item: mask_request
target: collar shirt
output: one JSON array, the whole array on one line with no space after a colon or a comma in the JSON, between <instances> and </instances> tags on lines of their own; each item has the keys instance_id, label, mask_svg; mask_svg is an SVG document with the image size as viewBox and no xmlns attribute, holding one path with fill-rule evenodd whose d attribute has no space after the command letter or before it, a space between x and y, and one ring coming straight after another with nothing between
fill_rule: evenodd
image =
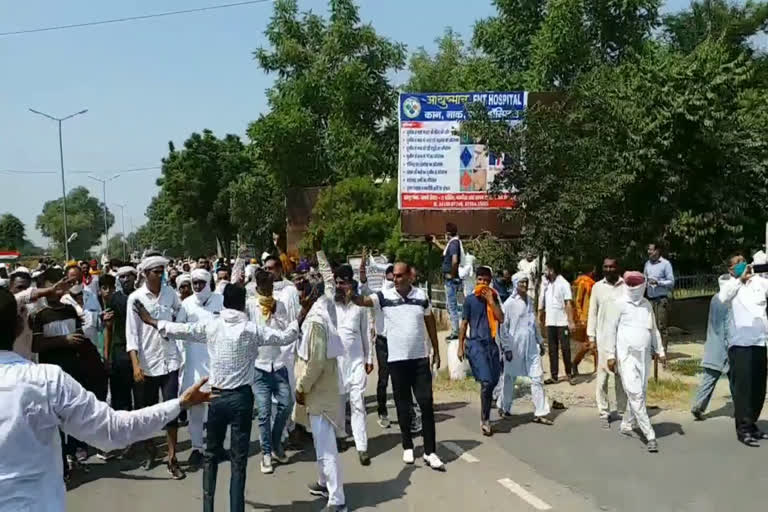
<instances>
[{"instance_id":1,"label":"collar shirt","mask_svg":"<svg viewBox=\"0 0 768 512\"><path fill-rule=\"evenodd\" d=\"M768 318L766 314L766 310L768 291L768 279L761 276L757 275L751 277L747 283L742 283L741 279L731 277L731 279L721 284L718 296L723 303L729 306L731 312L729 321L730 327L728 331L730 340L730 346L765 346L768 338Z\"/></svg>"},{"instance_id":2,"label":"collar shirt","mask_svg":"<svg viewBox=\"0 0 768 512\"><path fill-rule=\"evenodd\" d=\"M246 308L249 321L261 326L268 327L278 330L283 330L289 324L287 308L282 301L275 299L275 312L270 315L269 319L266 319L261 309L257 295L248 299L246 303ZM292 355L295 348L295 344L291 344L286 346L265 346L259 350L255 363L255 368L267 372L273 372L285 367L292 362Z\"/></svg>"},{"instance_id":3,"label":"collar shirt","mask_svg":"<svg viewBox=\"0 0 768 512\"><path fill-rule=\"evenodd\" d=\"M181 360L181 354L176 344L162 336L157 330L145 325L134 311L134 305L136 301L140 301L155 320L172 321L181 307L181 303L175 291L169 286L162 286L159 295L154 294L144 285L129 296L127 305L126 344L127 351L137 351L142 371L148 376L158 376L165 375L180 368Z\"/></svg>"},{"instance_id":4,"label":"collar shirt","mask_svg":"<svg viewBox=\"0 0 768 512\"><path fill-rule=\"evenodd\" d=\"M375 309L383 314L387 336L388 350L388 362L426 358L430 355L427 343L427 332L424 318L432 315L432 309L425 291L412 286L405 299L393 288L383 290L371 296Z\"/></svg>"},{"instance_id":5,"label":"collar shirt","mask_svg":"<svg viewBox=\"0 0 768 512\"><path fill-rule=\"evenodd\" d=\"M289 345L297 340L299 333L298 321L294 321L285 329L277 330L248 321L246 313L225 308L220 314L211 319L193 323L180 324L167 321L158 322L158 332L173 339L189 342L207 343L210 362L209 386L221 389L235 389L241 386L253 384L255 361L258 355L259 347L269 345Z\"/></svg>"},{"instance_id":6,"label":"collar shirt","mask_svg":"<svg viewBox=\"0 0 768 512\"><path fill-rule=\"evenodd\" d=\"M292 322L297 319L301 309L300 299L298 291L293 283L284 278L273 283L274 287L273 296L278 300L283 303L286 309L288 322Z\"/></svg>"},{"instance_id":7,"label":"collar shirt","mask_svg":"<svg viewBox=\"0 0 768 512\"><path fill-rule=\"evenodd\" d=\"M624 295L611 306L608 319L606 333L607 338L605 359L617 359L621 362L628 357L634 357L639 353L645 354L648 363L652 354L665 355L660 334L657 327L652 306L648 300L643 297L637 304Z\"/></svg>"},{"instance_id":8,"label":"collar shirt","mask_svg":"<svg viewBox=\"0 0 768 512\"><path fill-rule=\"evenodd\" d=\"M62 303L71 305L77 312L81 319L83 332L86 337L94 344L98 342L98 332L102 329L101 320L101 305L98 299L98 295L94 294L89 288L83 288L83 303L82 307L69 293L60 298Z\"/></svg>"},{"instance_id":9,"label":"collar shirt","mask_svg":"<svg viewBox=\"0 0 768 512\"><path fill-rule=\"evenodd\" d=\"M223 308L223 295L216 293L211 293L203 303L194 295L187 298L181 303L181 308L176 316L175 321L179 323L192 323L213 318L215 314L220 312ZM188 343L183 346L179 343L176 343L182 356L184 361L185 367L207 369L208 359L208 352L206 347L201 344Z\"/></svg>"},{"instance_id":10,"label":"collar shirt","mask_svg":"<svg viewBox=\"0 0 768 512\"><path fill-rule=\"evenodd\" d=\"M568 319L565 307L567 301L572 301L572 290L570 285L567 280L558 274L554 281L550 282L548 279L544 279L542 286L542 292L539 298L539 310L544 309L546 318L546 326L568 327Z\"/></svg>"},{"instance_id":11,"label":"collar shirt","mask_svg":"<svg viewBox=\"0 0 768 512\"><path fill-rule=\"evenodd\" d=\"M105 403L99 401L59 367L45 364L37 365L12 352L0 351L0 388L3 399L0 417L0 511L63 512L66 508L66 490L64 484L59 430L80 440L103 450L114 450L151 437L161 431L162 427L180 413L179 399L174 399L151 407L130 412L113 410Z\"/></svg>"},{"instance_id":12,"label":"collar shirt","mask_svg":"<svg viewBox=\"0 0 768 512\"><path fill-rule=\"evenodd\" d=\"M36 290L29 288L14 295L17 303L17 313L21 318L23 325L22 332L16 337L13 347L14 352L31 361L37 362L36 354L32 351L33 333L29 323L29 317L44 306L44 300L40 299L31 303L32 293Z\"/></svg>"},{"instance_id":13,"label":"collar shirt","mask_svg":"<svg viewBox=\"0 0 768 512\"><path fill-rule=\"evenodd\" d=\"M674 276L672 266L670 262L661 256L655 263L649 260L645 263L644 270L646 281L653 279L658 283L655 286L647 285L647 295L650 299L667 297L672 291L674 287Z\"/></svg>"},{"instance_id":14,"label":"collar shirt","mask_svg":"<svg viewBox=\"0 0 768 512\"><path fill-rule=\"evenodd\" d=\"M622 278L621 278L614 284L609 283L606 279L602 279L593 286L591 294L587 323L587 336L596 340L599 352L603 350L602 342L606 339L607 316L612 304L624 296L626 287Z\"/></svg>"},{"instance_id":15,"label":"collar shirt","mask_svg":"<svg viewBox=\"0 0 768 512\"><path fill-rule=\"evenodd\" d=\"M344 347L344 358L351 362L363 362L367 364L372 364L372 352L370 349L370 337L368 332L370 327L367 310L351 302L346 304L339 302L335 302L338 327L338 333Z\"/></svg>"}]
</instances>

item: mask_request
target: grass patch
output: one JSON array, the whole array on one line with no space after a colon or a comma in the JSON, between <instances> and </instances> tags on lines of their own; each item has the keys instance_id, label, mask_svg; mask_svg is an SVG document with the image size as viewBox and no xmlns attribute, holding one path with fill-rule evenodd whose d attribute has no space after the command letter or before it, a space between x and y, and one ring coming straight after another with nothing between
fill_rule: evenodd
<instances>
[{"instance_id":1,"label":"grass patch","mask_svg":"<svg viewBox=\"0 0 768 512\"><path fill-rule=\"evenodd\" d=\"M473 396L479 396L480 384L471 377L466 378L462 380L451 380L447 368L439 371L433 382L433 390L438 393L444 393L454 397L459 397L465 400L469 400Z\"/></svg>"},{"instance_id":2,"label":"grass patch","mask_svg":"<svg viewBox=\"0 0 768 512\"><path fill-rule=\"evenodd\" d=\"M659 404L669 406L679 406L683 404L688 404L693 388L692 384L685 383L677 378L660 378L657 382L652 378L648 381L647 398L648 403Z\"/></svg>"},{"instance_id":3,"label":"grass patch","mask_svg":"<svg viewBox=\"0 0 768 512\"><path fill-rule=\"evenodd\" d=\"M701 359L697 358L686 358L674 360L668 363L667 367L670 371L687 376L696 376L700 371L700 367Z\"/></svg>"}]
</instances>

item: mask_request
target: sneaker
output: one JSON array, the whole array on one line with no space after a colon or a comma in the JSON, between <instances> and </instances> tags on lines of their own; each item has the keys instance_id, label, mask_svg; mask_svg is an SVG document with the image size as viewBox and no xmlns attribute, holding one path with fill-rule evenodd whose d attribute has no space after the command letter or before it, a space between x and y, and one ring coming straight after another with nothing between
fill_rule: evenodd
<instances>
[{"instance_id":1,"label":"sneaker","mask_svg":"<svg viewBox=\"0 0 768 512\"><path fill-rule=\"evenodd\" d=\"M284 453L279 453L275 452L272 454L272 458L276 461L281 464L287 464L289 461L289 457Z\"/></svg>"},{"instance_id":2,"label":"sneaker","mask_svg":"<svg viewBox=\"0 0 768 512\"><path fill-rule=\"evenodd\" d=\"M441 459L437 456L436 452L428 455L424 455L423 458L424 461L431 469L439 471L444 471L444 465Z\"/></svg>"},{"instance_id":3,"label":"sneaker","mask_svg":"<svg viewBox=\"0 0 768 512\"><path fill-rule=\"evenodd\" d=\"M271 455L263 455L260 465L260 469L263 474L273 474L273 468L271 459Z\"/></svg>"},{"instance_id":4,"label":"sneaker","mask_svg":"<svg viewBox=\"0 0 768 512\"><path fill-rule=\"evenodd\" d=\"M691 412L694 417L697 421L703 421L704 419L703 413L699 408L695 407L691 409Z\"/></svg>"},{"instance_id":5,"label":"sneaker","mask_svg":"<svg viewBox=\"0 0 768 512\"><path fill-rule=\"evenodd\" d=\"M649 453L657 453L658 451L658 445L656 439L648 441L647 445L647 449Z\"/></svg>"},{"instance_id":6,"label":"sneaker","mask_svg":"<svg viewBox=\"0 0 768 512\"><path fill-rule=\"evenodd\" d=\"M390 428L391 423L388 417L386 416L379 415L377 423L382 429L386 429Z\"/></svg>"},{"instance_id":7,"label":"sneaker","mask_svg":"<svg viewBox=\"0 0 768 512\"><path fill-rule=\"evenodd\" d=\"M188 464L190 467L197 468L201 466L204 460L203 455L200 450L194 449L190 455L188 460Z\"/></svg>"},{"instance_id":8,"label":"sneaker","mask_svg":"<svg viewBox=\"0 0 768 512\"><path fill-rule=\"evenodd\" d=\"M167 470L173 480L180 480L185 479L186 475L179 465L176 460L171 460L167 466Z\"/></svg>"},{"instance_id":9,"label":"sneaker","mask_svg":"<svg viewBox=\"0 0 768 512\"><path fill-rule=\"evenodd\" d=\"M490 422L483 422L481 425L481 429L482 435L489 437L493 434L492 428L490 424Z\"/></svg>"},{"instance_id":10,"label":"sneaker","mask_svg":"<svg viewBox=\"0 0 768 512\"><path fill-rule=\"evenodd\" d=\"M605 416L600 418L600 425L602 429L610 430L610 418L607 416Z\"/></svg>"},{"instance_id":11,"label":"sneaker","mask_svg":"<svg viewBox=\"0 0 768 512\"><path fill-rule=\"evenodd\" d=\"M104 461L108 461L113 459L117 457L117 452L113 451L108 452L100 451L96 454L97 458Z\"/></svg>"},{"instance_id":12,"label":"sneaker","mask_svg":"<svg viewBox=\"0 0 768 512\"><path fill-rule=\"evenodd\" d=\"M571 375L569 376L568 377L568 381L571 386L573 386L577 385L576 375Z\"/></svg>"},{"instance_id":13,"label":"sneaker","mask_svg":"<svg viewBox=\"0 0 768 512\"><path fill-rule=\"evenodd\" d=\"M634 433L632 428L624 425L623 424L620 428L619 433L627 437L633 437Z\"/></svg>"},{"instance_id":14,"label":"sneaker","mask_svg":"<svg viewBox=\"0 0 768 512\"><path fill-rule=\"evenodd\" d=\"M308 485L308 489L311 495L321 497L328 498L329 494L326 486L322 486L316 482Z\"/></svg>"},{"instance_id":15,"label":"sneaker","mask_svg":"<svg viewBox=\"0 0 768 512\"><path fill-rule=\"evenodd\" d=\"M551 378L546 379L544 382L545 385L551 385L556 383L557 381L554 379L550 377Z\"/></svg>"},{"instance_id":16,"label":"sneaker","mask_svg":"<svg viewBox=\"0 0 768 512\"><path fill-rule=\"evenodd\" d=\"M81 447L76 449L76 459L80 462L85 462L89 457L89 455L87 449Z\"/></svg>"},{"instance_id":17,"label":"sneaker","mask_svg":"<svg viewBox=\"0 0 768 512\"><path fill-rule=\"evenodd\" d=\"M409 465L414 464L415 461L414 456L413 449L405 449L403 453L403 461L404 463Z\"/></svg>"},{"instance_id":18,"label":"sneaker","mask_svg":"<svg viewBox=\"0 0 768 512\"><path fill-rule=\"evenodd\" d=\"M347 444L345 439L340 438L336 438L337 447L337 451L340 453L346 452L347 448Z\"/></svg>"},{"instance_id":19,"label":"sneaker","mask_svg":"<svg viewBox=\"0 0 768 512\"><path fill-rule=\"evenodd\" d=\"M363 466L368 466L371 464L371 460L367 452L368 451L362 451L358 453L360 464Z\"/></svg>"}]
</instances>

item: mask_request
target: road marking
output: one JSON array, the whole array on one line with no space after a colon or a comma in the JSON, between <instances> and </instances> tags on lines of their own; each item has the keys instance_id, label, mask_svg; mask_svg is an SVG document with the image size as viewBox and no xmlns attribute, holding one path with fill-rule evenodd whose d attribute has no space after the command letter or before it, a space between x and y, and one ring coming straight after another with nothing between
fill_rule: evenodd
<instances>
[{"instance_id":1,"label":"road marking","mask_svg":"<svg viewBox=\"0 0 768 512\"><path fill-rule=\"evenodd\" d=\"M497 481L499 483L513 493L517 495L538 510L551 510L551 506L537 497L509 478L504 478Z\"/></svg>"},{"instance_id":2,"label":"road marking","mask_svg":"<svg viewBox=\"0 0 768 512\"><path fill-rule=\"evenodd\" d=\"M455 454L459 458L463 460L468 463L477 463L480 461L476 457L470 454L465 452L460 446L453 442L447 441L449 442L442 442L441 444Z\"/></svg>"}]
</instances>

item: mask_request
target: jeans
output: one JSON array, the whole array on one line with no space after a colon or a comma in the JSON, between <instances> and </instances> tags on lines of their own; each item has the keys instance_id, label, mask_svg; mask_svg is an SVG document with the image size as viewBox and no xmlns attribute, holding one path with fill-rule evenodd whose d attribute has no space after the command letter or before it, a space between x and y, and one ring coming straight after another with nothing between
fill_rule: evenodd
<instances>
[{"instance_id":1,"label":"jeans","mask_svg":"<svg viewBox=\"0 0 768 512\"><path fill-rule=\"evenodd\" d=\"M722 372L711 368L704 367L702 373L700 382L694 401L693 409L701 412L701 413L705 412L707 408L718 381L722 374ZM731 389L731 394L733 397L733 392Z\"/></svg>"},{"instance_id":2,"label":"jeans","mask_svg":"<svg viewBox=\"0 0 768 512\"><path fill-rule=\"evenodd\" d=\"M761 413L766 395L766 346L731 346L728 350L731 387L733 397L735 425L738 437L755 434L758 430L756 423Z\"/></svg>"},{"instance_id":3,"label":"jeans","mask_svg":"<svg viewBox=\"0 0 768 512\"><path fill-rule=\"evenodd\" d=\"M387 418L388 414L386 403L387 393L387 387L390 375L388 364L388 346L386 337L377 335L375 343L376 354L378 366L378 375L376 392L378 415Z\"/></svg>"},{"instance_id":4,"label":"jeans","mask_svg":"<svg viewBox=\"0 0 768 512\"><path fill-rule=\"evenodd\" d=\"M134 386L133 369L130 357L127 352L119 352L113 356L111 363L111 371L109 379L109 384L111 396L111 405L113 409L130 411L133 410L133 390Z\"/></svg>"},{"instance_id":5,"label":"jeans","mask_svg":"<svg viewBox=\"0 0 768 512\"><path fill-rule=\"evenodd\" d=\"M204 512L213 512L218 466L219 462L228 458L223 447L227 426L231 426L230 437L230 457L231 469L230 492L230 512L241 512L245 510L245 494L246 470L250 441L254 396L250 386L241 386L235 389L227 390L212 389L219 394L210 402L206 430L206 447L204 455L203 490Z\"/></svg>"},{"instance_id":6,"label":"jeans","mask_svg":"<svg viewBox=\"0 0 768 512\"><path fill-rule=\"evenodd\" d=\"M566 375L570 377L572 370L572 366L570 345L569 332L568 327L547 326L547 337L550 366L550 375L553 380L557 381L559 376L559 367L558 344L561 348Z\"/></svg>"},{"instance_id":7,"label":"jeans","mask_svg":"<svg viewBox=\"0 0 768 512\"><path fill-rule=\"evenodd\" d=\"M260 439L262 454L266 456L275 453L282 455L281 437L292 410L293 402L287 368L284 367L272 372L255 369L254 386L255 400L258 413L258 421L260 432ZM272 396L276 397L277 403L276 412L272 426Z\"/></svg>"},{"instance_id":8,"label":"jeans","mask_svg":"<svg viewBox=\"0 0 768 512\"><path fill-rule=\"evenodd\" d=\"M433 404L432 381L429 358L415 359L390 362L389 367L392 380L394 398L401 432L403 449L413 449L413 444L411 431L412 411L412 394L414 395L422 413L422 434L424 441L424 454L428 455L434 453L436 449L436 440Z\"/></svg>"},{"instance_id":9,"label":"jeans","mask_svg":"<svg viewBox=\"0 0 768 512\"><path fill-rule=\"evenodd\" d=\"M450 279L446 277L444 284L445 288L446 306L450 317L451 325L451 336L457 336L459 331L459 317L458 300L457 295L462 286L462 283L460 279Z\"/></svg>"}]
</instances>

